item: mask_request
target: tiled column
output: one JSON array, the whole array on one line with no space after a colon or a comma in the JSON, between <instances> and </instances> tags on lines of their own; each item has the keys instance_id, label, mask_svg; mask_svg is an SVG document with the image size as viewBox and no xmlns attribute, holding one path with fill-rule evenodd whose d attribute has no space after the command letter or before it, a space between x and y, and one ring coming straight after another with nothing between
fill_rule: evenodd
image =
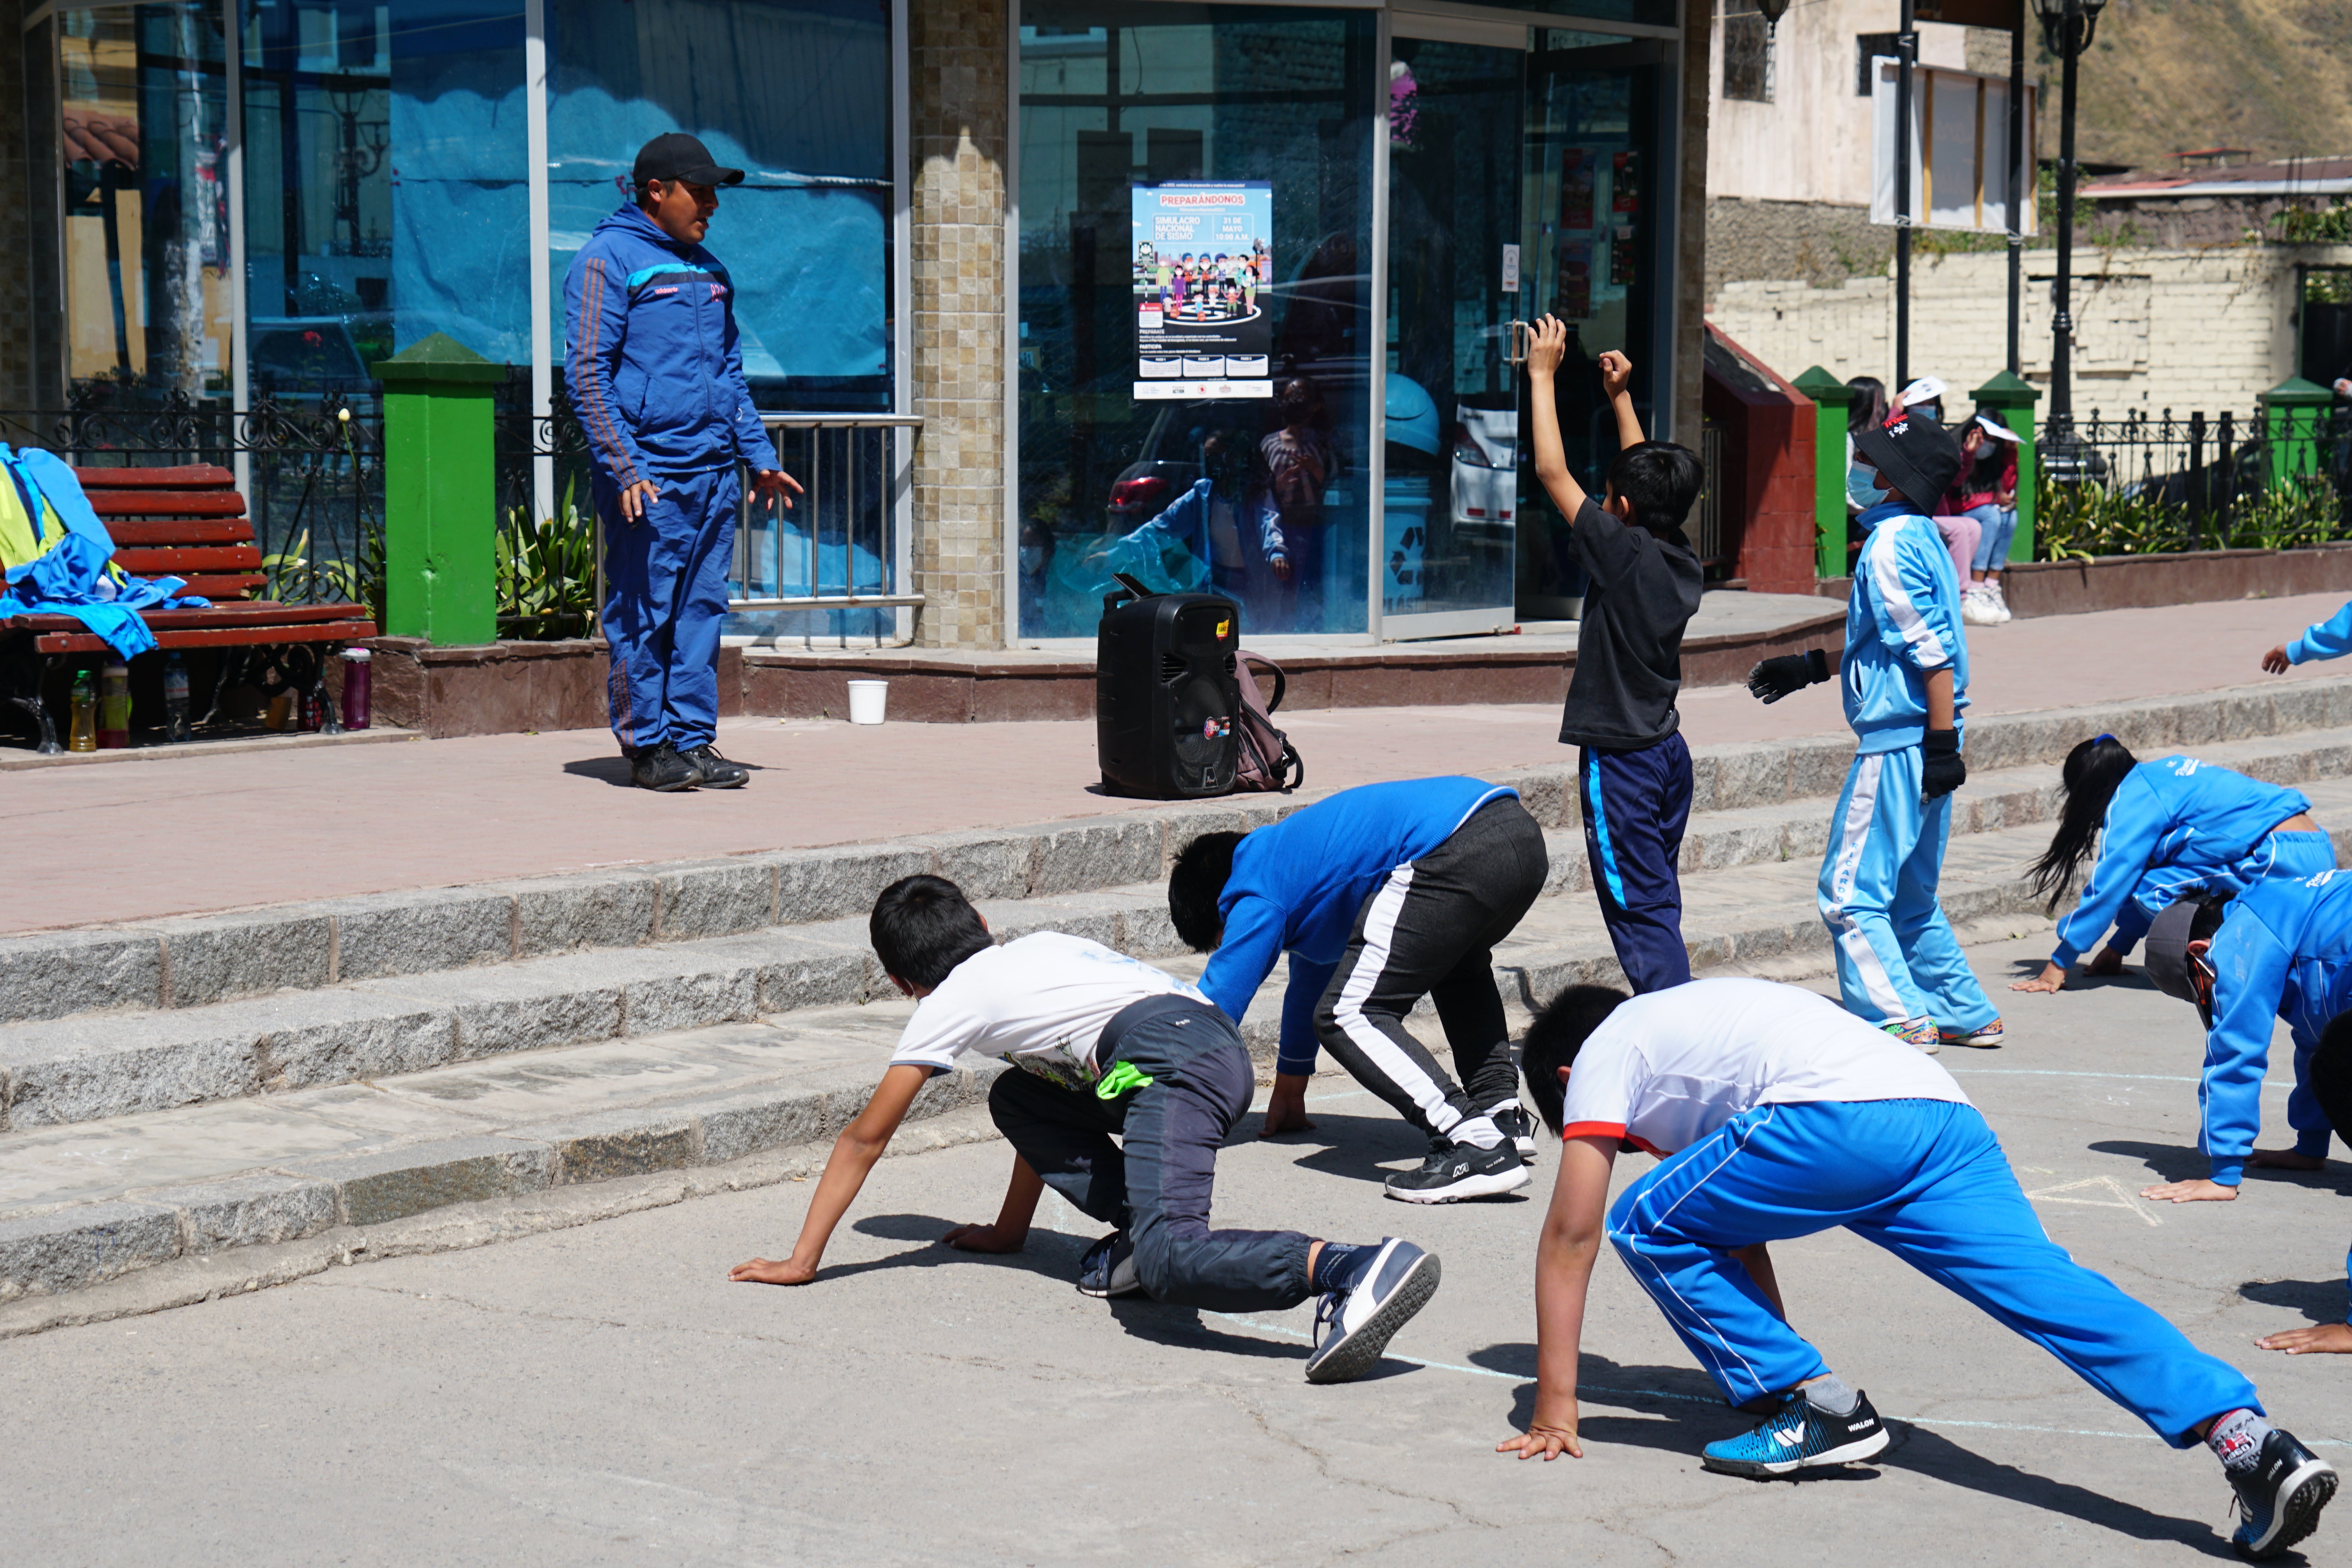
<instances>
[{"instance_id":1,"label":"tiled column","mask_svg":"<svg viewBox=\"0 0 2352 1568\"><path fill-rule=\"evenodd\" d=\"M1003 646L1009 616L1003 565L1006 281L1011 274L1004 242L1007 161L1007 13L1003 0L912 0L909 9L911 68L913 410L927 421L915 447L913 559L916 589L927 599L917 617L916 641L923 647L986 648Z\"/></svg>"}]
</instances>

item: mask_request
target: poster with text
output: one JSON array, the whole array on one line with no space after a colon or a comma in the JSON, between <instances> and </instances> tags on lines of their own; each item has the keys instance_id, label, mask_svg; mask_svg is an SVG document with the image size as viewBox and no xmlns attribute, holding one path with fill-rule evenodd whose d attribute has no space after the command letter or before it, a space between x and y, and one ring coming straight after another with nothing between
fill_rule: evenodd
<instances>
[{"instance_id":1,"label":"poster with text","mask_svg":"<svg viewBox=\"0 0 2352 1568\"><path fill-rule=\"evenodd\" d=\"M1138 353L1133 396L1145 399L1271 398L1269 290L1271 278L1272 192L1265 182L1176 182L1131 186L1133 283Z\"/></svg>"}]
</instances>

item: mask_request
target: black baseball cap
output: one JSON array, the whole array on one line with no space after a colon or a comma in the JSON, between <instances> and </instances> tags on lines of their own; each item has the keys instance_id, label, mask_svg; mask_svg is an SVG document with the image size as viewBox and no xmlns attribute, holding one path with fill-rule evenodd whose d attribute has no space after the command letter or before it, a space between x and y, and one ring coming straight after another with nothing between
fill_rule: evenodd
<instances>
[{"instance_id":1,"label":"black baseball cap","mask_svg":"<svg viewBox=\"0 0 2352 1568\"><path fill-rule=\"evenodd\" d=\"M655 137L642 147L636 156L633 170L633 189L642 192L648 182L682 180L692 184L712 185L737 185L746 177L744 170L719 165L702 142L691 134L675 132Z\"/></svg>"},{"instance_id":2,"label":"black baseball cap","mask_svg":"<svg viewBox=\"0 0 2352 1568\"><path fill-rule=\"evenodd\" d=\"M1916 508L1928 509L1936 505L1958 475L1962 461L1957 442L1940 423L1915 409L1906 409L1891 424L1866 427L1854 435L1856 454L1863 461L1878 469L1885 483Z\"/></svg>"}]
</instances>

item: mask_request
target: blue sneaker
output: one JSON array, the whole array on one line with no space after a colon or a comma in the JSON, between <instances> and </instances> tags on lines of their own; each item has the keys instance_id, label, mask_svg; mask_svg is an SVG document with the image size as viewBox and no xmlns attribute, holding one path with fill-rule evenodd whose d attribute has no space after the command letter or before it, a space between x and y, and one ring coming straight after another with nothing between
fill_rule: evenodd
<instances>
[{"instance_id":1,"label":"blue sneaker","mask_svg":"<svg viewBox=\"0 0 2352 1568\"><path fill-rule=\"evenodd\" d=\"M1788 1395L1780 1409L1746 1435L1708 1445L1703 1452L1703 1466L1707 1470L1758 1479L1787 1476L1804 1469L1832 1467L1873 1457L1888 1447L1891 1438L1865 1395L1858 1395L1856 1408L1843 1417L1818 1410L1798 1389Z\"/></svg>"},{"instance_id":2,"label":"blue sneaker","mask_svg":"<svg viewBox=\"0 0 2352 1568\"><path fill-rule=\"evenodd\" d=\"M2232 1543L2240 1555L2252 1561L2275 1556L2309 1536L2316 1528L2320 1513L2339 1484L2336 1472L2285 1432L2273 1429L2265 1436L2258 1461L2248 1470L2229 1472L2242 1517L2232 1536Z\"/></svg>"},{"instance_id":3,"label":"blue sneaker","mask_svg":"<svg viewBox=\"0 0 2352 1568\"><path fill-rule=\"evenodd\" d=\"M1142 1289L1133 1258L1133 1245L1124 1230L1102 1237L1083 1254L1077 1289L1083 1294L1100 1299L1116 1299L1141 1293Z\"/></svg>"},{"instance_id":4,"label":"blue sneaker","mask_svg":"<svg viewBox=\"0 0 2352 1568\"><path fill-rule=\"evenodd\" d=\"M1306 1365L1307 1380L1316 1384L1355 1381L1376 1365L1392 1335L1426 1303L1439 1284L1441 1270L1438 1258L1408 1242L1388 1237L1358 1284L1350 1289L1327 1292L1318 1306L1316 1322L1317 1343Z\"/></svg>"}]
</instances>

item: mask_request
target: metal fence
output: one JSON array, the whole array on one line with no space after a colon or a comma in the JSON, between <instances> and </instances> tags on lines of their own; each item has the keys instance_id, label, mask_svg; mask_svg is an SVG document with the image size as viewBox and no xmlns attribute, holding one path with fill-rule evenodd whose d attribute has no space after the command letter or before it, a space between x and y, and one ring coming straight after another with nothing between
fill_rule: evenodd
<instances>
[{"instance_id":1,"label":"metal fence","mask_svg":"<svg viewBox=\"0 0 2352 1568\"><path fill-rule=\"evenodd\" d=\"M2040 433L2036 553L2043 558L2237 548L2285 548L2352 538L2352 412L2340 408L2261 409L2252 415L2130 416L2108 421L2095 409L2069 434L2046 427Z\"/></svg>"}]
</instances>

